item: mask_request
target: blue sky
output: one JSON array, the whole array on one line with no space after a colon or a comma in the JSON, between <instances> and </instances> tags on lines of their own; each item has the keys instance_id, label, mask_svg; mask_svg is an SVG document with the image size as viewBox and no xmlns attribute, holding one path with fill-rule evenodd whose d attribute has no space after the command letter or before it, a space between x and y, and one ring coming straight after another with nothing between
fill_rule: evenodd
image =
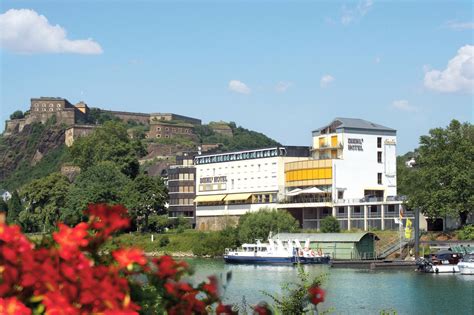
<instances>
[{"instance_id":1,"label":"blue sky","mask_svg":"<svg viewBox=\"0 0 474 315\"><path fill-rule=\"evenodd\" d=\"M2 1L0 11L1 76L0 91L0 120L4 120L16 109L28 110L30 97L57 96L66 98L73 103L83 100L90 106L119 110L145 112L172 112L199 118L206 122L217 120L233 121L247 128L262 132L282 143L294 145L311 145L311 131L329 122L335 117L363 118L398 130L398 153L402 154L416 147L420 135L427 134L430 128L445 126L454 118L463 121L473 121L474 59L474 33L473 3L469 1L441 1L389 2L364 0L335 2L236 1L214 2L189 1L175 2L141 1L35 1Z\"/></svg>"}]
</instances>

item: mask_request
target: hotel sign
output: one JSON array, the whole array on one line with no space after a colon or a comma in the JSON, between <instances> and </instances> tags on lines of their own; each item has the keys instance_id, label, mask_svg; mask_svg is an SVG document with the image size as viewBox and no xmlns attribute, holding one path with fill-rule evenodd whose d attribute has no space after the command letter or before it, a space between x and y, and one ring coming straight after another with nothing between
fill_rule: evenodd
<instances>
[{"instance_id":1,"label":"hotel sign","mask_svg":"<svg viewBox=\"0 0 474 315\"><path fill-rule=\"evenodd\" d=\"M363 138L348 138L348 150L353 151L363 151L363 145L362 147L363 142Z\"/></svg>"},{"instance_id":2,"label":"hotel sign","mask_svg":"<svg viewBox=\"0 0 474 315\"><path fill-rule=\"evenodd\" d=\"M200 178L200 184L205 184L222 183L226 183L227 181L227 176L215 176L213 177L204 177Z\"/></svg>"}]
</instances>

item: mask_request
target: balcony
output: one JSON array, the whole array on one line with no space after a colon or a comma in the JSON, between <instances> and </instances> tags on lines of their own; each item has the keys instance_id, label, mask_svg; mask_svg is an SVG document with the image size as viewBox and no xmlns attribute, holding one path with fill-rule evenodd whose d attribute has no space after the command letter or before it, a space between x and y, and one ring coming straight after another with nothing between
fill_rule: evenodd
<instances>
[{"instance_id":1,"label":"balcony","mask_svg":"<svg viewBox=\"0 0 474 315\"><path fill-rule=\"evenodd\" d=\"M321 143L319 147L313 148L311 150L312 152L317 151L319 151L331 149L343 149L343 145L342 142L339 142L335 145L330 144L332 143L326 143L322 144Z\"/></svg>"}]
</instances>

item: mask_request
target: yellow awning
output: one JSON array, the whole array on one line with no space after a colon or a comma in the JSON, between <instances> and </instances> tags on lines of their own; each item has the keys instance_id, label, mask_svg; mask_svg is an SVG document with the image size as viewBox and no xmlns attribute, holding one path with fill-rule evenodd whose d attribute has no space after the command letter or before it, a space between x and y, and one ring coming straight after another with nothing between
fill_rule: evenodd
<instances>
[{"instance_id":1,"label":"yellow awning","mask_svg":"<svg viewBox=\"0 0 474 315\"><path fill-rule=\"evenodd\" d=\"M238 194L229 194L225 197L225 201L233 201L242 200L246 200L251 197L252 194L250 193L242 193Z\"/></svg>"},{"instance_id":2,"label":"yellow awning","mask_svg":"<svg viewBox=\"0 0 474 315\"><path fill-rule=\"evenodd\" d=\"M227 196L223 194L219 195L209 195L197 196L194 201L197 202L216 202L221 201Z\"/></svg>"}]
</instances>

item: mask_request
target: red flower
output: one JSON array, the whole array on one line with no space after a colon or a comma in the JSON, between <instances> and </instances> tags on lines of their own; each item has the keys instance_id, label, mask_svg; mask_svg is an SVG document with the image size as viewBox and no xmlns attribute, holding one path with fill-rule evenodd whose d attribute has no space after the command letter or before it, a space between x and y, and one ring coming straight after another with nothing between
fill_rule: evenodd
<instances>
[{"instance_id":1,"label":"red flower","mask_svg":"<svg viewBox=\"0 0 474 315\"><path fill-rule=\"evenodd\" d=\"M106 204L91 204L85 212L87 214L90 216L89 219L92 228L99 231L101 237L107 238L109 236L114 232L129 226L130 221L127 215L127 209L121 205L110 206Z\"/></svg>"},{"instance_id":2,"label":"red flower","mask_svg":"<svg viewBox=\"0 0 474 315\"><path fill-rule=\"evenodd\" d=\"M216 314L219 315L231 315L238 314L238 312L237 312L232 309L232 305L227 305L220 303L219 303L216 309Z\"/></svg>"},{"instance_id":3,"label":"red flower","mask_svg":"<svg viewBox=\"0 0 474 315\"><path fill-rule=\"evenodd\" d=\"M69 228L69 227L63 224L59 224L59 232L53 233L53 237L55 241L59 244L60 250L60 256L64 259L68 260L74 256L79 252L79 247L84 247L88 245L88 240L86 239L88 226L86 223L82 222L77 225L73 228Z\"/></svg>"},{"instance_id":4,"label":"red flower","mask_svg":"<svg viewBox=\"0 0 474 315\"><path fill-rule=\"evenodd\" d=\"M18 301L16 297L5 298L0 298L0 314L5 315L30 315L32 311L19 301Z\"/></svg>"},{"instance_id":5,"label":"red flower","mask_svg":"<svg viewBox=\"0 0 474 315\"><path fill-rule=\"evenodd\" d=\"M325 291L318 286L313 286L308 289L308 291L310 300L312 304L316 305L322 302L324 302L325 295Z\"/></svg>"},{"instance_id":6,"label":"red flower","mask_svg":"<svg viewBox=\"0 0 474 315\"><path fill-rule=\"evenodd\" d=\"M218 281L216 277L215 276L211 276L209 277L210 283L205 283L202 287L202 288L211 298L216 299L217 299L219 294L218 289Z\"/></svg>"},{"instance_id":7,"label":"red flower","mask_svg":"<svg viewBox=\"0 0 474 315\"><path fill-rule=\"evenodd\" d=\"M124 268L125 267L130 270L133 265L133 263L136 263L142 266L146 264L147 263L147 259L146 259L142 250L134 248L128 248L124 249L120 249L113 252L112 254L114 258L118 263L120 268Z\"/></svg>"},{"instance_id":8,"label":"red flower","mask_svg":"<svg viewBox=\"0 0 474 315\"><path fill-rule=\"evenodd\" d=\"M157 267L157 274L160 279L164 279L169 278L176 280L178 280L180 276L185 272L187 267L188 267L187 263L183 262L177 262L171 257L167 255L152 259L152 261Z\"/></svg>"},{"instance_id":9,"label":"red flower","mask_svg":"<svg viewBox=\"0 0 474 315\"><path fill-rule=\"evenodd\" d=\"M272 311L267 303L263 302L262 302L257 305L253 307L254 313L256 315L271 315L272 313Z\"/></svg>"}]
</instances>

